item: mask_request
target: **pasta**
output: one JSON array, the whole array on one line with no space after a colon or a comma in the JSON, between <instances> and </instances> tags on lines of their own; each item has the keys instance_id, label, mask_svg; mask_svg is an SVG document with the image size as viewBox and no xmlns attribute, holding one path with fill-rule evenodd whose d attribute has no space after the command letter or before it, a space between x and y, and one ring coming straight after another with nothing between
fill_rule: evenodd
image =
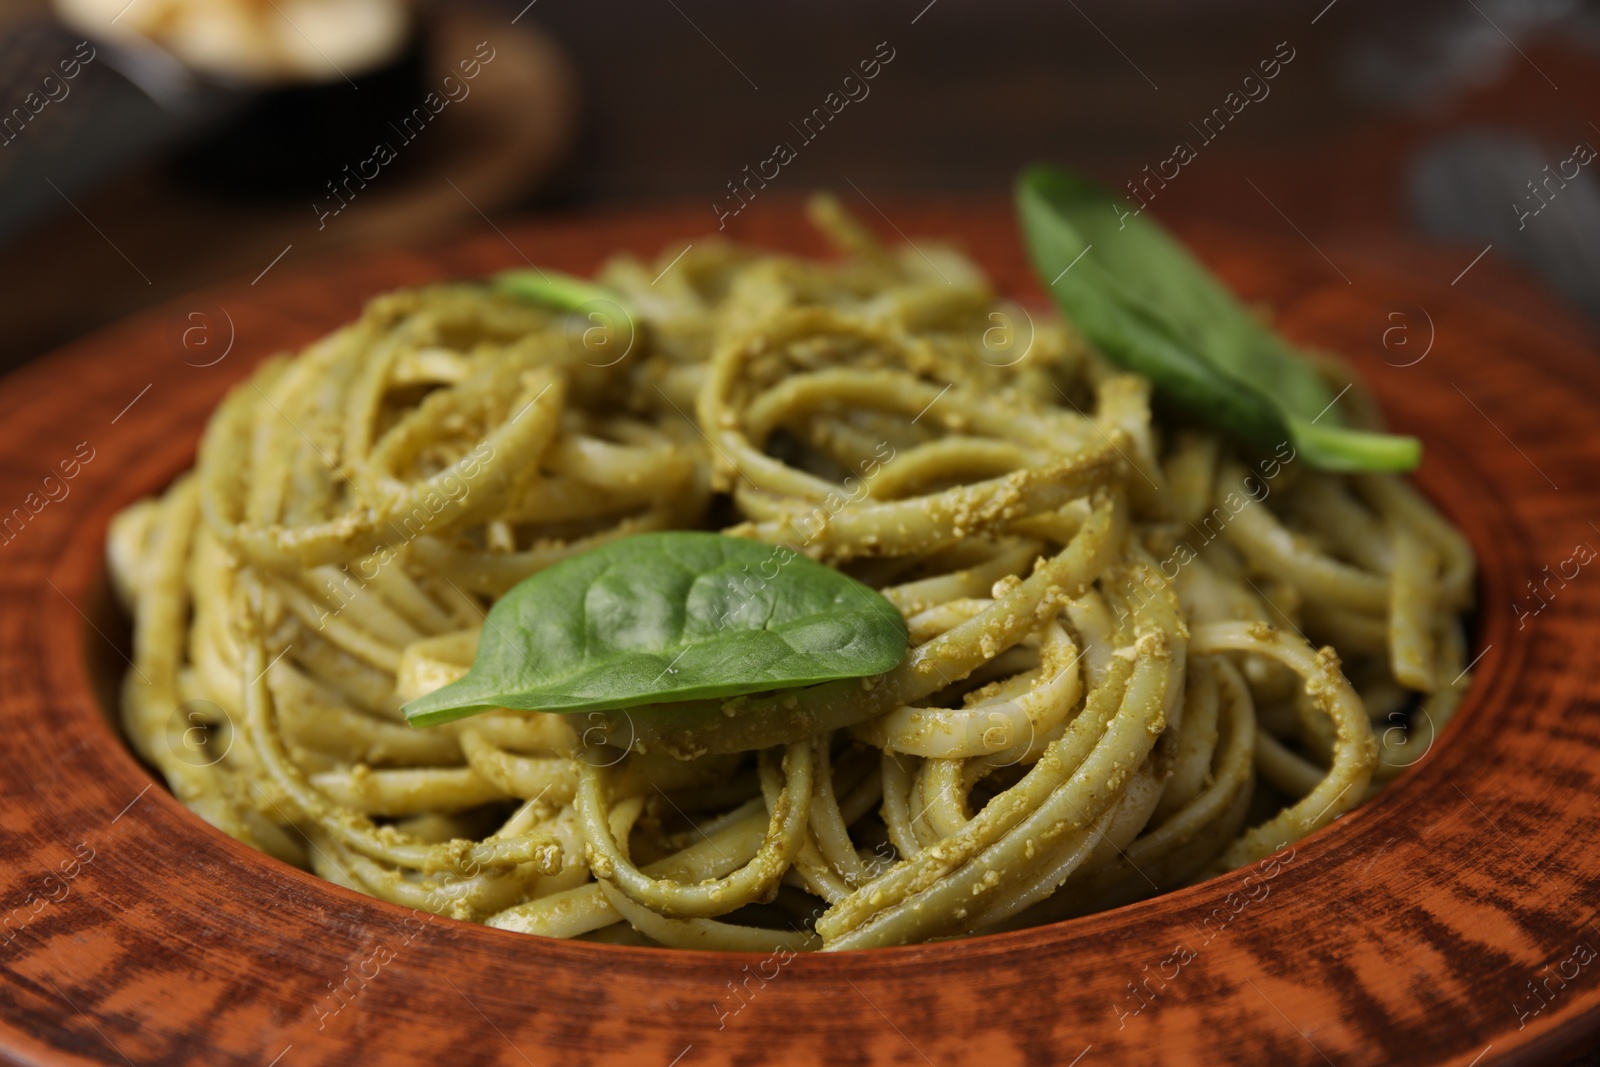
<instances>
[{"instance_id":1,"label":"pasta","mask_svg":"<svg viewBox=\"0 0 1600 1067\"><path fill-rule=\"evenodd\" d=\"M121 696L127 737L185 804L222 831L321 877L404 906L545 936L710 949L852 949L978 934L1109 908L1265 858L1367 799L1430 747L1469 685L1462 615L1473 599L1474 560L1465 539L1398 476L1312 471L1287 443L1263 453L1152 410L1149 382L1113 367L1062 324L1041 320L1016 332L979 270L953 249L881 247L827 198L812 213L841 256L825 263L702 241L671 264L616 258L598 277L632 312L604 326L473 283L447 283L377 297L357 320L296 354L267 361L216 410L193 471L117 516L107 542L114 585L135 619L135 665ZM710 529L790 547L877 588L905 618L911 649L889 674L726 700L573 715L500 711L424 729L407 726L401 705L459 677L471 664L488 605L526 576L587 549L637 532Z\"/></svg>"}]
</instances>

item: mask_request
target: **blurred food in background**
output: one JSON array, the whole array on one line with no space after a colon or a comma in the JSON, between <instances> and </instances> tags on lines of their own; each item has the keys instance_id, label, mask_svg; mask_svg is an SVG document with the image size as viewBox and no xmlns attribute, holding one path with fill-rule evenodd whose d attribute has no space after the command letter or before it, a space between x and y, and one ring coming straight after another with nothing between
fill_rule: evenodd
<instances>
[{"instance_id":1,"label":"blurred food in background","mask_svg":"<svg viewBox=\"0 0 1600 1067\"><path fill-rule=\"evenodd\" d=\"M392 60L401 51L412 28L410 5L400 0L141 0L54 0L53 6L67 27L106 43L133 49L155 45L194 73L221 81L258 85L333 81L361 74Z\"/></svg>"},{"instance_id":2,"label":"blurred food in background","mask_svg":"<svg viewBox=\"0 0 1600 1067\"><path fill-rule=\"evenodd\" d=\"M73 336L145 306L227 277L256 278L268 267L374 240L402 243L505 212L539 194L566 158L578 128L578 88L570 59L532 18L516 19L489 3L415 3L380 0L0 0L0 371ZM77 64L68 81L60 61ZM22 109L6 126L13 99Z\"/></svg>"}]
</instances>

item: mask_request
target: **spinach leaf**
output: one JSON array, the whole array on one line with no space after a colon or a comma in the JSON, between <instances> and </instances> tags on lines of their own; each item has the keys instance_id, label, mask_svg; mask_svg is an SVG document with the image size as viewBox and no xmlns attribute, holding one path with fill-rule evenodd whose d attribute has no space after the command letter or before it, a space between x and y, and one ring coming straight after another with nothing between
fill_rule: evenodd
<instances>
[{"instance_id":1,"label":"spinach leaf","mask_svg":"<svg viewBox=\"0 0 1600 1067\"><path fill-rule=\"evenodd\" d=\"M556 271L534 268L508 270L495 275L492 282L495 289L524 301L568 312L566 320L567 339L574 353L592 366L602 368L614 366L630 352L638 335L638 318L613 290L592 282Z\"/></svg>"},{"instance_id":2,"label":"spinach leaf","mask_svg":"<svg viewBox=\"0 0 1600 1067\"><path fill-rule=\"evenodd\" d=\"M1063 313L1110 359L1150 379L1161 396L1193 416L1231 432L1257 446L1269 449L1288 439L1310 465L1327 470L1409 470L1420 461L1420 444L1413 438L1346 428L1332 392L1313 368L1282 337L1260 322L1162 227L1103 188L1078 175L1048 167L1034 167L1022 173L1016 192L1021 226L1036 269Z\"/></svg>"},{"instance_id":3,"label":"spinach leaf","mask_svg":"<svg viewBox=\"0 0 1600 1067\"><path fill-rule=\"evenodd\" d=\"M429 726L499 707L560 712L620 709L655 703L731 696L884 673L900 664L909 642L903 617L882 595L840 572L783 547L717 534L682 531L642 534L613 541L553 565L515 585L488 613L474 664L464 677L404 706L412 726Z\"/></svg>"},{"instance_id":4,"label":"spinach leaf","mask_svg":"<svg viewBox=\"0 0 1600 1067\"><path fill-rule=\"evenodd\" d=\"M491 281L495 289L531 303L547 306L560 310L576 310L596 301L620 306L617 294L607 288L584 279L552 270L518 268L497 273Z\"/></svg>"}]
</instances>

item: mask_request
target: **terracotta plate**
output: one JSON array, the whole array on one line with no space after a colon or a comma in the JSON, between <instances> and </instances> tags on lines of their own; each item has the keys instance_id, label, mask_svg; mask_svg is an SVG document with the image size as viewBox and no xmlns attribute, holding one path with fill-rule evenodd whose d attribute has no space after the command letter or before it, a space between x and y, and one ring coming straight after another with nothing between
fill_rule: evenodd
<instances>
[{"instance_id":1,"label":"terracotta plate","mask_svg":"<svg viewBox=\"0 0 1600 1067\"><path fill-rule=\"evenodd\" d=\"M1600 716L1590 694L1600 617L1600 574L1551 579L1580 543L1600 544L1600 396L1591 355L1441 287L1347 263L1348 285L1306 246L1201 226L1183 233L1243 293L1273 307L1290 334L1344 353L1363 366L1396 425L1427 443L1420 484L1468 532L1482 563L1475 686L1450 731L1383 797L1300 844L1291 860L1243 898L1244 871L1106 914L1007 935L901 949L793 959L632 949L541 940L411 913L295 871L216 832L180 806L122 744L106 713L125 666L126 628L111 604L101 559L108 517L188 466L205 419L225 388L265 355L302 344L354 316L365 297L393 287L531 262L585 272L616 248L671 252L708 230L709 212L684 209L512 228L425 252L389 250L322 262L282 262L258 284L230 283L91 336L0 383L0 516L13 516L0 562L0 1051L23 1063L420 1064L1028 1063L1502 1064L1538 1062L1570 1052L1600 1029L1600 930L1591 922L1600 891ZM1036 295L1004 212L905 208L890 213L905 234L958 236L1011 293ZM818 251L792 204L772 204L737 219L739 236L801 251ZM369 977L343 1003L330 990L357 971Z\"/></svg>"}]
</instances>

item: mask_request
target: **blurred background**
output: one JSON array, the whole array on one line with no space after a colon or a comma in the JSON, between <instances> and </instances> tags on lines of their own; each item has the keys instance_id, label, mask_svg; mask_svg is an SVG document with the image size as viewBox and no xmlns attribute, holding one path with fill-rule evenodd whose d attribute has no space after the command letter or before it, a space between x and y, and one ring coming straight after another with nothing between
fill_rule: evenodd
<instances>
[{"instance_id":1,"label":"blurred background","mask_svg":"<svg viewBox=\"0 0 1600 1067\"><path fill-rule=\"evenodd\" d=\"M531 215L567 216L663 203L703 204L708 230L750 196L795 197L824 186L866 205L966 198L1002 201L1019 166L1043 159L1085 169L1124 191L1132 181L1158 216L1202 216L1306 239L1331 259L1373 259L1449 283L1592 346L1600 312L1600 112L1600 4L1568 0L1067 0L825 0L783 5L710 0L518 0L425 4L375 0L0 0L0 371L109 321L225 277L262 277L286 256L300 261L371 241L422 242Z\"/></svg>"}]
</instances>

